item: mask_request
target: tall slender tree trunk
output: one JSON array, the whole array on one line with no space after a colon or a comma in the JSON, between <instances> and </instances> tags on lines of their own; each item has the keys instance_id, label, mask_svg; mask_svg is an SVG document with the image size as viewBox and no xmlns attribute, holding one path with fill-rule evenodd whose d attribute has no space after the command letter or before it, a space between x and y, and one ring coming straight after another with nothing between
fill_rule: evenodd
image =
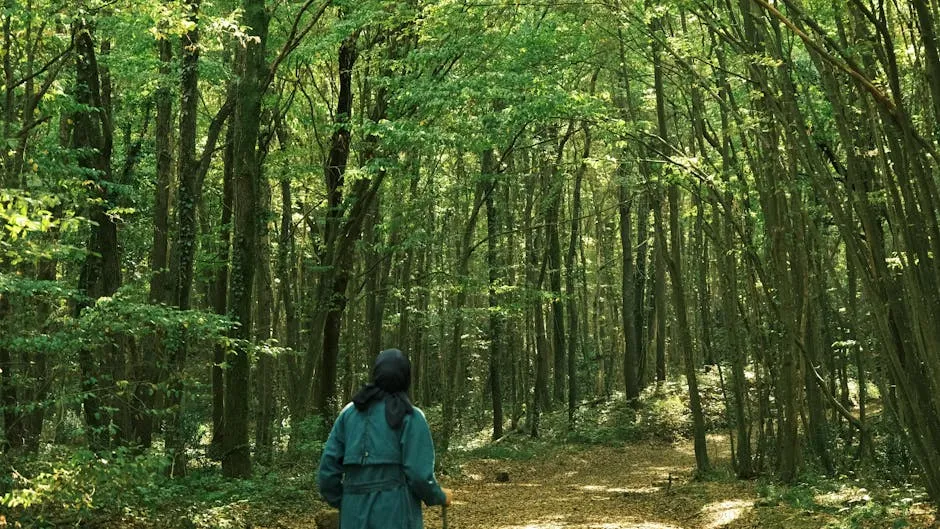
<instances>
[{"instance_id":1,"label":"tall slender tree trunk","mask_svg":"<svg viewBox=\"0 0 940 529\"><path fill-rule=\"evenodd\" d=\"M320 345L318 379L314 399L314 408L317 414L331 416L331 404L336 388L339 337L342 311L345 307L345 294L348 278L344 279L344 272L336 268L340 261L339 244L343 215L343 191L345 172L350 150L350 132L348 125L351 116L353 99L352 86L352 69L357 58L357 36L346 37L339 49L339 93L337 107L335 112L336 128L331 139L331 144L325 169L325 179L327 187L327 216L324 238L327 248L324 259L331 268L325 272L320 284L317 309L321 314L313 330L312 343ZM312 376L312 363L308 360L308 366L305 370L304 379L309 381Z\"/></svg>"},{"instance_id":2,"label":"tall slender tree trunk","mask_svg":"<svg viewBox=\"0 0 940 529\"><path fill-rule=\"evenodd\" d=\"M254 335L256 343L265 344L273 337L272 321L274 306L274 291L270 263L270 231L268 219L272 218L271 203L271 185L263 175L259 187L259 207L261 219L259 227L255 283L256 313ZM264 464L269 463L273 456L273 424L276 412L275 385L276 358L269 352L262 350L258 356L258 362L255 378L257 401L255 427L255 454L258 461Z\"/></svg>"},{"instance_id":3,"label":"tall slender tree trunk","mask_svg":"<svg viewBox=\"0 0 940 529\"><path fill-rule=\"evenodd\" d=\"M522 415L528 387L526 376L527 368L527 360L524 349L524 312L517 309L511 312L507 319L505 332L507 336L506 344L510 363L510 397L511 407L510 428L516 431L519 427L519 422ZM517 231L513 228L508 235L505 249L503 253L507 272L506 285L515 290L518 284L516 272L517 260ZM516 224L515 217L515 206L517 205L516 186L511 179L505 184L503 198L505 205L505 226L514 228ZM517 294L511 294L509 303L510 307L518 306L520 298ZM511 155L507 172L511 174L515 172L515 157Z\"/></svg>"},{"instance_id":4,"label":"tall slender tree trunk","mask_svg":"<svg viewBox=\"0 0 940 529\"><path fill-rule=\"evenodd\" d=\"M198 190L196 150L199 92L198 88L199 34L198 24L200 0L191 0L187 7L187 20L192 26L181 38L181 63L178 177L179 181L176 208L177 231L170 253L170 279L172 292L172 303L182 310L190 309L196 247ZM182 381L187 355L187 334L185 328L179 327L179 338L172 341L170 389L167 395L167 404L172 413L167 422L166 447L172 458L171 473L175 476L186 475L187 462L185 440L182 428L185 389Z\"/></svg>"},{"instance_id":5,"label":"tall slender tree trunk","mask_svg":"<svg viewBox=\"0 0 940 529\"><path fill-rule=\"evenodd\" d=\"M653 201L654 227L655 238L654 249L654 287L652 295L654 308L652 333L655 346L656 376L657 382L666 382L666 349L665 345L666 331L666 243L664 234L665 230L662 209L663 208L661 190L656 190Z\"/></svg>"},{"instance_id":6,"label":"tall slender tree trunk","mask_svg":"<svg viewBox=\"0 0 940 529\"><path fill-rule=\"evenodd\" d=\"M711 330L712 326L708 277L709 273L709 247L704 228L705 221L704 204L700 198L696 198L695 244L697 249L695 262L697 260L696 275L697 286L696 293L698 302L699 324L701 332L701 346L703 350L705 365L715 365L716 361L713 350Z\"/></svg>"},{"instance_id":7,"label":"tall slender tree trunk","mask_svg":"<svg viewBox=\"0 0 940 529\"><path fill-rule=\"evenodd\" d=\"M223 192L216 259L218 265L213 282L212 309L218 315L228 315L229 267L231 248L231 226L234 208L234 140L233 125L229 124L223 157ZM226 360L227 348L225 344L220 342L213 346L213 360L210 370L212 401L212 439L210 445L210 454L214 457L221 456L225 431L224 422L224 403L225 395L223 366Z\"/></svg>"},{"instance_id":8,"label":"tall slender tree trunk","mask_svg":"<svg viewBox=\"0 0 940 529\"><path fill-rule=\"evenodd\" d=\"M488 293L489 315L489 387L492 401L493 423L493 439L499 439L503 434L503 421L501 370L505 329L505 322L498 292L500 278L499 261L499 234L501 229L500 216L496 206L496 199L500 185L498 177L495 173L495 161L492 149L485 149L481 157L481 176L489 181L486 194L487 232L487 263L489 279ZM509 204L503 206L509 208Z\"/></svg>"},{"instance_id":9,"label":"tall slender tree trunk","mask_svg":"<svg viewBox=\"0 0 940 529\"><path fill-rule=\"evenodd\" d=\"M78 165L92 174L90 178L102 200L91 207L88 216L94 224L87 246L87 254L82 265L79 280L79 290L88 301L112 295L121 284L121 272L116 223L114 217L108 214L108 208L113 198L108 190L111 177L110 151L112 128L103 101L93 33L93 23L89 18L73 21L72 30L76 59L75 99L84 108L74 114L75 125L72 132L71 146L79 152ZM84 346L79 349L79 360L84 414L90 447L96 451L105 448L108 441L109 416L102 407L98 386L103 371L99 359L111 357L113 345L105 345L101 351L95 351ZM76 317L85 309L91 306L91 302L83 300L76 304L74 313ZM95 357L96 353L102 354L100 358Z\"/></svg>"},{"instance_id":10,"label":"tall slender tree trunk","mask_svg":"<svg viewBox=\"0 0 940 529\"><path fill-rule=\"evenodd\" d=\"M455 405L462 384L460 380L464 368L463 349L464 316L462 312L467 302L467 287L459 286L453 303L454 317L451 339L450 357L442 359L445 365L445 379L443 413L443 431L440 443L442 451L447 452L453 434L456 428ZM490 193L482 179L477 184L470 215L465 225L458 251L457 273L456 277L461 281L468 276L472 249L472 242L481 209Z\"/></svg>"},{"instance_id":11,"label":"tall slender tree trunk","mask_svg":"<svg viewBox=\"0 0 940 529\"><path fill-rule=\"evenodd\" d=\"M565 401L566 343L564 305L562 298L562 264L559 226L562 198L565 189L564 174L561 169L565 146L573 131L573 123L568 126L567 131L558 143L554 161L550 170L550 179L546 188L549 198L549 203L546 215L547 241L547 258L549 269L549 279L552 296L551 307L554 362L553 379L553 393L554 401L561 402Z\"/></svg>"},{"instance_id":12,"label":"tall slender tree trunk","mask_svg":"<svg viewBox=\"0 0 940 529\"><path fill-rule=\"evenodd\" d=\"M634 274L633 278L634 290L633 318L635 346L637 363L636 375L638 391L645 387L646 376L647 354L646 324L648 312L646 285L648 281L647 272L648 268L649 238L649 213L648 199L645 193L639 192L632 197L635 202L634 209L636 213L636 239L634 244L636 248L636 257L634 261Z\"/></svg>"},{"instance_id":13,"label":"tall slender tree trunk","mask_svg":"<svg viewBox=\"0 0 940 529\"><path fill-rule=\"evenodd\" d=\"M234 140L233 174L235 195L234 236L230 291L231 310L239 325L233 332L233 338L240 340L229 353L228 368L225 373L224 435L222 460L223 474L229 477L245 478L251 475L248 422L249 378L250 369L249 352L246 342L251 339L252 319L252 303L257 255L259 213L260 175L257 153L260 126L262 87L261 81L265 75L264 60L269 18L265 8L265 0L242 0L243 23L251 28L243 49L238 52L237 70L239 79L236 92L233 126Z\"/></svg>"},{"instance_id":14,"label":"tall slender tree trunk","mask_svg":"<svg viewBox=\"0 0 940 529\"><path fill-rule=\"evenodd\" d=\"M548 387L549 367L549 349L542 303L541 299L536 299L533 310L533 316L535 320L535 330L536 368L532 420L530 427L531 437L538 437L541 412L548 407L551 397Z\"/></svg>"},{"instance_id":15,"label":"tall slender tree trunk","mask_svg":"<svg viewBox=\"0 0 940 529\"><path fill-rule=\"evenodd\" d=\"M577 364L579 337L579 312L575 287L575 282L578 275L575 264L576 254L580 238L581 220L581 196L582 184L587 168L587 160L590 156L591 142L590 130L585 122L584 127L585 140L584 147L581 157L581 163L575 175L572 204L570 215L571 219L570 239L565 262L565 290L569 338L567 355L568 389L568 418L570 427L574 427L574 418L578 399Z\"/></svg>"},{"instance_id":16,"label":"tall slender tree trunk","mask_svg":"<svg viewBox=\"0 0 940 529\"><path fill-rule=\"evenodd\" d=\"M734 240L732 220L725 218L721 224L723 228L723 240L725 248L720 257L721 307L732 371L732 389L734 401L734 413L737 444L735 453L734 468L739 478L748 479L754 476L751 447L751 425L746 406L749 398L745 373L748 357L747 352L738 332L738 325L733 321L738 317L746 318L738 310L737 262L732 248Z\"/></svg>"},{"instance_id":17,"label":"tall slender tree trunk","mask_svg":"<svg viewBox=\"0 0 940 529\"><path fill-rule=\"evenodd\" d=\"M810 224L811 220L802 212L802 233L797 235L796 246L806 248L805 257L802 267L807 287L802 309L802 339L806 365L804 369L804 380L808 413L807 434L810 446L823 469L830 474L834 471L834 465L829 452L829 434L830 426L826 414L823 391L816 379L816 366L822 365L822 332L819 321L825 321L823 312L825 305L822 289L815 289L815 294L811 293L814 286L823 282L817 275L815 263L824 249L819 246L817 237L807 233L814 229ZM798 200L799 193L794 193L792 201Z\"/></svg>"},{"instance_id":18,"label":"tall slender tree trunk","mask_svg":"<svg viewBox=\"0 0 940 529\"><path fill-rule=\"evenodd\" d=\"M679 345L682 349L685 375L688 387L693 424L693 435L697 472L704 473L710 469L706 441L706 430L697 378L695 358L687 314L688 313L681 268L681 249L678 216L678 189L673 185L669 190L671 248L672 254L668 259L668 266L672 285L679 339Z\"/></svg>"},{"instance_id":19,"label":"tall slender tree trunk","mask_svg":"<svg viewBox=\"0 0 940 529\"><path fill-rule=\"evenodd\" d=\"M669 272L672 287L677 329L684 365L693 422L693 432L697 471L701 474L710 470L706 442L706 431L696 371L695 357L688 318L688 310L681 266L682 260L681 234L679 230L679 191L677 185L670 185L668 189L670 241L671 253L667 258L664 246L663 252ZM653 48L654 70L658 131L661 141L668 144L669 136L667 125L661 51L658 44L654 41ZM661 221L657 226L660 231L658 240L666 242ZM661 25L657 20L656 25Z\"/></svg>"},{"instance_id":20,"label":"tall slender tree trunk","mask_svg":"<svg viewBox=\"0 0 940 529\"><path fill-rule=\"evenodd\" d=\"M156 102L156 193L154 207L154 225L153 242L150 258L151 279L148 299L152 303L163 303L169 301L168 253L170 188L173 174L172 93L169 86L169 81L172 56L172 43L166 37L158 39L160 84L155 96ZM163 345L159 342L159 336L144 342L139 377L142 382L135 388L135 398L140 405L134 417L135 441L141 446L147 448L151 446L154 420L152 411L159 380L158 356L162 354Z\"/></svg>"},{"instance_id":21,"label":"tall slender tree trunk","mask_svg":"<svg viewBox=\"0 0 940 529\"><path fill-rule=\"evenodd\" d=\"M633 198L627 190L625 181L619 185L619 218L622 264L622 288L621 295L624 309L621 311L624 334L623 375L626 398L630 401L637 399L640 393L637 366L639 362L638 349L637 345L640 340L636 333L635 323L632 321L635 304L633 297L635 293L635 270L633 262L633 233L631 205ZM621 178L625 177L625 167L621 166Z\"/></svg>"}]
</instances>

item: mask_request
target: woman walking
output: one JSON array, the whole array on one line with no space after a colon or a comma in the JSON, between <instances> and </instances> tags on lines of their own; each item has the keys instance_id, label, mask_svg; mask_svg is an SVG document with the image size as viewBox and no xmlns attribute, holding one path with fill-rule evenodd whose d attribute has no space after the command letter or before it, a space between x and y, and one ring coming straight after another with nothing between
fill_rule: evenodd
<instances>
[{"instance_id":1,"label":"woman walking","mask_svg":"<svg viewBox=\"0 0 940 529\"><path fill-rule=\"evenodd\" d=\"M428 505L451 505L451 490L441 488L434 476L434 450L429 427L423 412L411 404L407 394L411 378L411 363L398 349L389 349L380 353L376 359L372 374L372 382L362 388L342 411L333 426L320 461L318 484L320 492L327 503L340 509L340 529L422 529L423 525L421 501Z\"/></svg>"}]
</instances>

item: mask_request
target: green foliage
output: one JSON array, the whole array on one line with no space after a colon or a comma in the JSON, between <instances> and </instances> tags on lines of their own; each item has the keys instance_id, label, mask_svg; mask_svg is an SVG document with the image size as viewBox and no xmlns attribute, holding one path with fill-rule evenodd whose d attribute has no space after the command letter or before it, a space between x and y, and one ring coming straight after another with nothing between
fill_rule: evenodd
<instances>
[{"instance_id":1,"label":"green foliage","mask_svg":"<svg viewBox=\"0 0 940 529\"><path fill-rule=\"evenodd\" d=\"M92 347L112 343L121 336L133 335L139 338L146 336L165 336L169 346L180 328L207 342L221 339L232 325L229 319L202 311L180 311L165 306L137 302L119 293L116 297L99 299L74 319L69 311L60 311L54 315L54 322L46 322L47 332L35 332L27 326L9 330L0 339L0 344L14 352L28 353L32 351L41 350L48 354L67 354L76 352L80 347ZM60 282L25 279L0 273L0 292L10 297L15 302L21 300L46 300L56 303L63 301L78 301L84 299Z\"/></svg>"},{"instance_id":2,"label":"green foliage","mask_svg":"<svg viewBox=\"0 0 940 529\"><path fill-rule=\"evenodd\" d=\"M291 444L289 448L292 461L296 461L301 465L305 466L318 464L325 442L329 433L329 429L321 417L313 416L290 426L289 434L291 439Z\"/></svg>"},{"instance_id":3,"label":"green foliage","mask_svg":"<svg viewBox=\"0 0 940 529\"><path fill-rule=\"evenodd\" d=\"M42 259L65 258L81 255L81 250L73 246L65 245L55 239L52 235L68 235L74 233L87 222L75 214L71 207L66 208L66 200L55 194L36 192L23 192L12 189L0 189L0 262L7 262L14 265L24 262L35 263Z\"/></svg>"},{"instance_id":4,"label":"green foliage","mask_svg":"<svg viewBox=\"0 0 940 529\"><path fill-rule=\"evenodd\" d=\"M863 479L840 476L833 478L807 474L798 484L788 486L766 481L760 483L757 490L760 498L756 504L758 508L772 509L781 504L797 509L806 515L818 516L828 520L823 527L827 529L853 529L881 527L901 528L909 526L910 507L916 502L925 500L926 496L871 477Z\"/></svg>"},{"instance_id":5,"label":"green foliage","mask_svg":"<svg viewBox=\"0 0 940 529\"><path fill-rule=\"evenodd\" d=\"M268 1L272 11L266 64L290 51L266 89L262 115L262 188L276 179L292 184L292 203L283 204L276 191L262 218L279 237L282 210L295 229L287 248L272 244L293 269L270 275L277 303L288 282L303 330L295 349L321 343L313 332L326 302L318 297L334 265L325 261L326 206L323 172L333 133L349 128L351 153L341 189L344 212L362 203L356 185L379 174L385 177L376 209L365 224L368 238L355 245L342 332L343 369L353 381L369 369L360 357L363 305L384 295L386 333L411 320L411 347L423 339L431 428L444 429L436 404L447 389L436 374L459 353L468 409L460 416L465 431L486 423L488 320L494 310L529 335L514 346L530 355L512 372L524 393L531 390L532 306L557 300L560 294L533 285L544 257L546 204L555 193L567 193L573 171L584 163L583 273L584 339L574 378L583 391L621 346L618 315L623 313L616 211L626 194L633 212L642 216L663 185L681 186L679 230L690 231L693 197L701 202L710 256L733 255L741 285L793 275L804 266L837 308L851 295L856 311L878 317L879 296L857 296L844 284L850 258L844 239L871 227L852 218L864 203L843 192L857 187L837 169L855 151L872 164L870 202L891 228L918 225L896 215L919 201L916 186L900 199L889 192L907 162L935 177L933 162L892 139L891 119L877 125L878 113L852 82L828 94L822 62L780 25L771 46L751 45L738 21L769 21L738 12L747 2L715 7L691 0L560 3L344 0L327 4L321 19L308 27L320 2ZM218 257L223 184L220 152L210 160L200 204L192 312L150 303L156 190L153 111L159 93L179 106L180 38L194 27L185 3L155 0L80 3L71 11L46 0L7 5L10 106L5 107L0 203L0 293L13 309L0 320L0 349L12 355L3 389L16 390L14 411L68 409L57 419L54 448L44 437L42 459L12 462L22 472L5 478L5 505L48 525L98 517L153 516L167 505L188 506L171 514L201 525L243 523L239 502L251 497L298 499L310 484L309 473L293 484L277 465L307 468L318 459L327 427L318 417L291 424L289 455L251 481L228 483L205 465L180 482L164 480L162 458L119 450L106 459L82 452L58 452L60 444L82 442L80 352L90 352L105 414L115 411L113 398L129 398L140 384L165 395L178 387L173 379L148 386L140 373L141 345L158 350L163 371L184 339L189 347L183 377L182 435L195 447L208 433L207 352L219 344L277 357L298 352L282 345L285 311L275 306L276 325L250 344L225 338L235 323L209 312L212 280L230 264ZM685 380L651 383L638 401L582 402L570 427L563 410L544 414L540 441L521 437L465 450L468 456L526 460L555 443L620 443L643 438L671 443L693 433ZM690 281L686 293L707 296L689 305L696 326L712 328L713 347L727 366L725 327L738 326L757 370L773 382L784 334L780 285L762 283L739 292L740 315L715 313L714 264L705 263L704 291ZM93 21L101 80L111 90L111 182L100 182L101 170L79 169L70 137L75 112L104 113L76 103L69 23L77 16ZM198 144L234 84L234 64L248 33L236 2L201 3ZM887 31L908 49L896 58L901 80L875 79L890 88L925 145L937 144L916 21L904 2L889 6ZM92 223L82 216L108 194L107 213L117 222L122 288L112 297L86 300L77 288ZM453 273L479 181L496 180L492 195L509 232L500 234L499 308L484 308L487 282L482 221L465 235L475 251L463 275ZM870 51L864 16L846 25L838 3L811 0L799 22L818 21L812 36L840 35L825 47L850 47L839 57L891 74ZM874 466L900 484L918 472L901 427L869 409ZM866 336L871 319L827 322L820 337L845 350L876 351L870 374L884 379L885 349ZM727 433L732 397L724 395L716 367L698 370L707 429ZM356 37L351 120L337 124L337 48ZM920 283L909 236L892 232L883 249L903 289ZM765 211L774 196L788 196L779 214L812 235L812 253L786 247L786 257L774 263L774 251L797 231L774 226ZM804 509L816 509L819 484L766 493ZM846 516L871 525L894 512L889 504L869 502ZM661 47L665 95L653 89L652 47ZM873 139L865 149L841 138L837 125L851 121L852 134ZM493 149L501 157L495 174L482 174L480 152ZM448 350L455 317L463 318L463 351ZM171 42L174 55L163 74L156 43ZM54 379L56 386L43 396L28 397L37 381ZM701 241L683 232L684 263ZM639 232L633 246L640 253L659 244ZM176 204L168 211L170 241L178 228ZM795 94L782 105L774 97L792 82ZM656 111L663 110L669 134L658 136ZM51 280L38 280L37 268L54 262ZM589 130L594 142L587 161L579 158ZM30 109L28 98L40 85L48 88ZM274 404L286 408L279 377ZM725 215L736 224L727 237L721 230ZM832 434L835 450L855 444ZM557 142L568 127L576 131L564 147ZM297 29L310 31L297 43L288 40ZM31 369L40 352L50 365ZM180 409L146 410L160 418ZM457 292L468 295L463 307L453 303ZM769 417L781 411L771 395ZM819 193L813 178L833 187ZM562 217L573 209L565 195ZM849 223L833 213L851 211ZM830 147L827 158L812 147ZM675 317L673 306L658 321ZM107 373L112 364L129 372ZM797 142L805 129L810 143Z\"/></svg>"},{"instance_id":6,"label":"green foliage","mask_svg":"<svg viewBox=\"0 0 940 529\"><path fill-rule=\"evenodd\" d=\"M578 414L578 426L575 430L567 432L567 439L575 443L598 444L610 444L640 439L645 435L639 422L637 410L622 398L617 398L610 402L606 402L600 405L581 408Z\"/></svg>"},{"instance_id":7,"label":"green foliage","mask_svg":"<svg viewBox=\"0 0 940 529\"><path fill-rule=\"evenodd\" d=\"M45 454L39 459L10 463L13 470L12 491L7 492L0 500L0 505L11 510L19 521L29 527L54 527L63 522L72 523L120 516L125 507L150 504L155 492L147 482L164 471L165 461L152 455L136 455L126 449L118 449L108 457L99 457L86 450L64 450Z\"/></svg>"},{"instance_id":8,"label":"green foliage","mask_svg":"<svg viewBox=\"0 0 940 529\"><path fill-rule=\"evenodd\" d=\"M235 527L299 509L309 509L311 500L316 497L313 472L292 473L264 472L252 480L232 481L222 478L215 467L196 468L184 479L171 479L166 476L168 460L151 454L137 454L133 450L121 448L104 457L84 450L63 450L41 454L41 458L6 462L14 471L1 490L7 490L0 499L0 506L25 527L50 528L66 525L110 525L130 522L155 524L161 527L191 527L204 528Z\"/></svg>"},{"instance_id":9,"label":"green foliage","mask_svg":"<svg viewBox=\"0 0 940 529\"><path fill-rule=\"evenodd\" d=\"M664 383L654 384L645 389L636 403L627 403L621 394L612 399L579 407L576 416L576 429L568 428L565 412L560 412L544 415L544 428L550 436L554 432L565 432L564 437L568 442L594 444L612 444L645 439L670 442L691 438L693 430L692 420L688 401L688 392L682 379L674 378ZM724 404L720 396L720 389L716 369L706 369L699 372L703 409L708 430L717 433L725 433L727 422Z\"/></svg>"},{"instance_id":10,"label":"green foliage","mask_svg":"<svg viewBox=\"0 0 940 529\"><path fill-rule=\"evenodd\" d=\"M488 443L474 448L458 451L457 459L487 459L521 461L531 460L557 449L557 445L548 440L542 439L534 439L527 435L521 434L512 436L497 444Z\"/></svg>"},{"instance_id":11,"label":"green foliage","mask_svg":"<svg viewBox=\"0 0 940 529\"><path fill-rule=\"evenodd\" d=\"M692 421L690 411L679 394L669 393L647 401L641 414L641 427L644 431L670 442L689 437L692 432Z\"/></svg>"}]
</instances>

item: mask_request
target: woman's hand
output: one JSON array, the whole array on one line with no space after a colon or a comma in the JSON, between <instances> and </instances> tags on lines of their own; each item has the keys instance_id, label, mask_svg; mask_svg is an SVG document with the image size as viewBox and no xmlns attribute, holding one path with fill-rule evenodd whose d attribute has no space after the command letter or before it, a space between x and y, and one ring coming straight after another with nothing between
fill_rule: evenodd
<instances>
[{"instance_id":1,"label":"woman's hand","mask_svg":"<svg viewBox=\"0 0 940 529\"><path fill-rule=\"evenodd\" d=\"M452 489L444 488L442 489L445 495L445 506L450 506L452 503L453 497L453 493Z\"/></svg>"}]
</instances>

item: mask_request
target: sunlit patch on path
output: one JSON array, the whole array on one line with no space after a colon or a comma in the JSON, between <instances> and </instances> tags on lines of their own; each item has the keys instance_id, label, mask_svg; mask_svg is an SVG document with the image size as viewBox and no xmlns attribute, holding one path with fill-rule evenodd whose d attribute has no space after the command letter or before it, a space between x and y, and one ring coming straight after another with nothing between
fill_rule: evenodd
<instances>
[{"instance_id":1,"label":"sunlit patch on path","mask_svg":"<svg viewBox=\"0 0 940 529\"><path fill-rule=\"evenodd\" d=\"M706 529L717 529L727 526L742 516L744 513L753 508L753 501L739 500L727 500L709 504L702 508L702 512L705 516L707 522L703 527Z\"/></svg>"},{"instance_id":2,"label":"sunlit patch on path","mask_svg":"<svg viewBox=\"0 0 940 529\"><path fill-rule=\"evenodd\" d=\"M531 523L524 525L499 526L494 529L567 529L577 527L577 528L598 529L684 529L677 526L652 522L629 520L622 520L620 521L594 522L589 521L581 523L570 523L546 521L548 522Z\"/></svg>"}]
</instances>

